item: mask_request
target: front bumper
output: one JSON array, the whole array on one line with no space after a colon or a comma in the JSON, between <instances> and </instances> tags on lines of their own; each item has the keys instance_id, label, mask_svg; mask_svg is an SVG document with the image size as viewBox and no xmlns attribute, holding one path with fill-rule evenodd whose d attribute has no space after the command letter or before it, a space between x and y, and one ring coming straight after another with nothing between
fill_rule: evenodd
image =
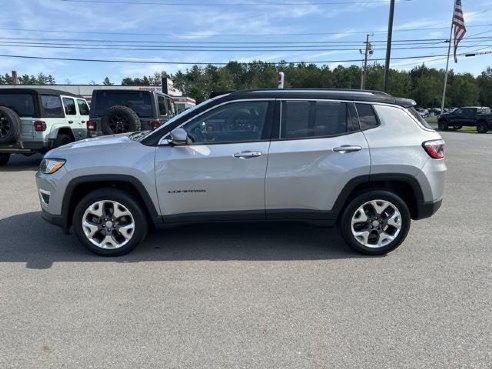
<instances>
[{"instance_id":1,"label":"front bumper","mask_svg":"<svg viewBox=\"0 0 492 369\"><path fill-rule=\"evenodd\" d=\"M49 223L59 226L63 228L67 228L66 222L63 217L64 216L58 215L54 215L49 213L44 209L42 209L42 213L41 215L43 219Z\"/></svg>"}]
</instances>

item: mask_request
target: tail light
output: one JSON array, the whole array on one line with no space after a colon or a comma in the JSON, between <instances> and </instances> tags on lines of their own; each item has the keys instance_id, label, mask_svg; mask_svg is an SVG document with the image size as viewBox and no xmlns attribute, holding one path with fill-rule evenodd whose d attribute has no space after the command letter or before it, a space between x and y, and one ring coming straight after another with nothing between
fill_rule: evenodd
<instances>
[{"instance_id":1,"label":"tail light","mask_svg":"<svg viewBox=\"0 0 492 369\"><path fill-rule=\"evenodd\" d=\"M37 120L33 122L34 129L37 133L38 132L46 131L47 127L47 126L45 122L40 120Z\"/></svg>"},{"instance_id":2,"label":"tail light","mask_svg":"<svg viewBox=\"0 0 492 369\"><path fill-rule=\"evenodd\" d=\"M440 159L444 158L445 154L445 144L444 140L440 139L441 140L437 140L427 141L422 144L423 147L429 156L434 159Z\"/></svg>"},{"instance_id":3,"label":"tail light","mask_svg":"<svg viewBox=\"0 0 492 369\"><path fill-rule=\"evenodd\" d=\"M158 120L153 120L150 122L150 126L152 130L153 130L159 127L160 125L160 121Z\"/></svg>"},{"instance_id":4,"label":"tail light","mask_svg":"<svg viewBox=\"0 0 492 369\"><path fill-rule=\"evenodd\" d=\"M96 129L96 121L92 120L88 120L86 124L87 130L91 131L95 131Z\"/></svg>"}]
</instances>

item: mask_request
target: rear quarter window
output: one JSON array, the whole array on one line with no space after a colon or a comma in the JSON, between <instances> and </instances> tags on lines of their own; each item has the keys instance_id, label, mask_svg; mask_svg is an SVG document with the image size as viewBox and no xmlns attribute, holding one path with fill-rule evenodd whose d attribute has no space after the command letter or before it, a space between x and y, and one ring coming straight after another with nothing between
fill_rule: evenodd
<instances>
[{"instance_id":1,"label":"rear quarter window","mask_svg":"<svg viewBox=\"0 0 492 369\"><path fill-rule=\"evenodd\" d=\"M16 112L20 117L32 117L36 116L36 114L34 102L33 95L29 94L0 94L0 106L4 106L9 108Z\"/></svg>"},{"instance_id":2,"label":"rear quarter window","mask_svg":"<svg viewBox=\"0 0 492 369\"><path fill-rule=\"evenodd\" d=\"M403 108L395 106L385 105L378 105L374 105L374 109L382 125L386 126L388 130L395 133L404 134L415 132L415 128L424 126L414 115L410 113L408 109ZM415 112L417 115L419 114Z\"/></svg>"},{"instance_id":3,"label":"rear quarter window","mask_svg":"<svg viewBox=\"0 0 492 369\"><path fill-rule=\"evenodd\" d=\"M428 129L433 129L433 127L414 109L416 108L410 107L412 108L407 108L407 111L423 126Z\"/></svg>"}]
</instances>

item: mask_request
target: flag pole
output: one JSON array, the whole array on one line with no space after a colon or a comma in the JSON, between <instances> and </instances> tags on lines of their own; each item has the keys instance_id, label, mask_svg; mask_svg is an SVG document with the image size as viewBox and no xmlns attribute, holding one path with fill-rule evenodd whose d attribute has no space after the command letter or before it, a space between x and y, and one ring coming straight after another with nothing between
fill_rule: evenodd
<instances>
[{"instance_id":1,"label":"flag pole","mask_svg":"<svg viewBox=\"0 0 492 369\"><path fill-rule=\"evenodd\" d=\"M446 67L443 90L441 108L441 113L445 112L444 111L445 102L447 85L448 76L449 68L449 61L451 48L453 31L453 27L454 13L456 4L456 0L453 3L453 13L452 17L450 34L449 38L449 42L447 60Z\"/></svg>"}]
</instances>

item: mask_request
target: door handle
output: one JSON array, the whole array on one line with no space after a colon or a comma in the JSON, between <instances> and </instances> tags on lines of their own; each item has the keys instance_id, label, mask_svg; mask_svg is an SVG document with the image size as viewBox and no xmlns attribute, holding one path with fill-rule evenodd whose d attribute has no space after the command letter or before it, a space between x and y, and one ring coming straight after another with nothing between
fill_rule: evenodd
<instances>
[{"instance_id":1,"label":"door handle","mask_svg":"<svg viewBox=\"0 0 492 369\"><path fill-rule=\"evenodd\" d=\"M69 120L68 123L71 124L75 121Z\"/></svg>"},{"instance_id":2,"label":"door handle","mask_svg":"<svg viewBox=\"0 0 492 369\"><path fill-rule=\"evenodd\" d=\"M82 120L81 123L86 123L86 121Z\"/></svg>"},{"instance_id":3,"label":"door handle","mask_svg":"<svg viewBox=\"0 0 492 369\"><path fill-rule=\"evenodd\" d=\"M236 158L251 158L258 157L262 155L262 152L256 151L243 151L245 152L235 153L233 156Z\"/></svg>"},{"instance_id":4,"label":"door handle","mask_svg":"<svg viewBox=\"0 0 492 369\"><path fill-rule=\"evenodd\" d=\"M363 148L361 146L355 145L341 145L343 146L333 148L333 152L346 153L359 151Z\"/></svg>"}]
</instances>

